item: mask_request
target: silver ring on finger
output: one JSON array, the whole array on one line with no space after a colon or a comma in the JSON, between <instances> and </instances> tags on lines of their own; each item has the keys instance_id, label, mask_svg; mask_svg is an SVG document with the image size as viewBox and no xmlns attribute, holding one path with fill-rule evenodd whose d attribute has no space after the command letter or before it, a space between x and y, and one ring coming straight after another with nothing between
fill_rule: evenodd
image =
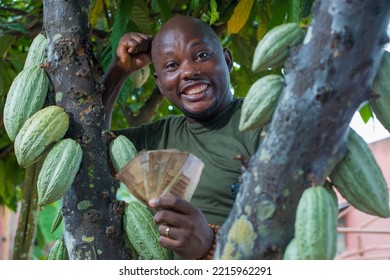
<instances>
[{"instance_id":1,"label":"silver ring on finger","mask_svg":"<svg viewBox=\"0 0 390 280\"><path fill-rule=\"evenodd\" d=\"M169 225L167 228L166 226L165 232L165 236L168 238L170 238L169 233L170 229Z\"/></svg>"}]
</instances>

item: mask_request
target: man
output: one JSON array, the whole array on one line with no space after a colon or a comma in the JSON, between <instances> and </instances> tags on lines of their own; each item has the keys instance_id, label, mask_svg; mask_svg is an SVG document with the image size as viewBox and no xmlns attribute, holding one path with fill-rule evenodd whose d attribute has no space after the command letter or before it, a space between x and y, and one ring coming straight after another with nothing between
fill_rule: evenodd
<instances>
[{"instance_id":1,"label":"man","mask_svg":"<svg viewBox=\"0 0 390 280\"><path fill-rule=\"evenodd\" d=\"M151 150L173 148L191 152L202 160L205 164L199 184L191 202L171 197L159 197L150 201L148 205L155 209L154 221L159 225L160 244L184 258L199 259L207 255L212 245L214 233L209 224L222 225L234 202L230 186L239 181L241 170L241 163L233 158L238 154L249 158L256 150L259 144L260 130L249 132L242 132L238 130L242 101L233 97L230 87L230 74L234 62L228 49L223 49L217 36L210 26L198 19L184 16L178 16L169 20L160 30L154 39L150 36L137 33L128 33L121 38L116 51L116 57L105 77L106 90L103 101L106 106L108 124L110 120L113 107L123 83L131 73L153 62L155 70L154 77L159 90L169 101L183 112L184 116L173 116L133 129L125 129L114 133L126 135L136 146L138 150L146 149Z\"/></svg>"}]
</instances>

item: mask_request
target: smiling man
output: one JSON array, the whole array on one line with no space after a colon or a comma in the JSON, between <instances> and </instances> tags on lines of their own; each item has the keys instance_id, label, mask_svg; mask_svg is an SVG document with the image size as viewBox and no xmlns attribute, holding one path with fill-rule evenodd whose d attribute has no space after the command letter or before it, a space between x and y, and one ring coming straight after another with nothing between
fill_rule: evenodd
<instances>
[{"instance_id":1,"label":"smiling man","mask_svg":"<svg viewBox=\"0 0 390 280\"><path fill-rule=\"evenodd\" d=\"M106 90L103 96L103 102L106 107L106 121L110 123L113 107L124 81L132 73L152 63L155 69L154 77L159 90L169 101L183 112L183 116L172 116L135 128L131 128L115 131L116 135L122 134L129 138L136 146L139 151L143 149L149 150L173 148L193 153L205 163L201 178L191 203L181 199L169 197L161 197L150 200L149 205L155 209L154 221L159 225L161 245L173 251L178 256L188 259L197 259L209 256L212 252L215 229L222 225L235 202L231 187L239 182L241 173L241 162L234 159L238 155L248 158L255 153L259 145L261 129L242 133L238 129L243 99L234 98L230 88L230 77L233 61L229 50L223 48L212 28L201 20L184 16L176 16L169 20L160 30L154 38L148 35L137 33L128 33L121 38L116 51L116 56L104 79Z\"/></svg>"}]
</instances>

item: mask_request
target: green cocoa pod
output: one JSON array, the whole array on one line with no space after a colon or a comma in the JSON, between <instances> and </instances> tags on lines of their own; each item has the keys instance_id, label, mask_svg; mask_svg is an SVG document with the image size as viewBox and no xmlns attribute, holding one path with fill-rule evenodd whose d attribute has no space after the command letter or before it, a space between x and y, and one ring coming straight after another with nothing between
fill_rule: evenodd
<instances>
[{"instance_id":1,"label":"green cocoa pod","mask_svg":"<svg viewBox=\"0 0 390 280\"><path fill-rule=\"evenodd\" d=\"M301 43L304 37L304 32L297 23L287 23L275 27L266 33L262 40L260 40L255 50L252 65L252 71L257 72L264 70L281 66L284 62L288 55L290 48L297 45Z\"/></svg>"},{"instance_id":2,"label":"green cocoa pod","mask_svg":"<svg viewBox=\"0 0 390 280\"><path fill-rule=\"evenodd\" d=\"M377 118L386 129L390 132L390 109L389 111L390 105L390 52L385 51L383 55L379 69L374 79L372 88L375 93L379 94L379 97L372 100L370 102L371 107Z\"/></svg>"},{"instance_id":3,"label":"green cocoa pod","mask_svg":"<svg viewBox=\"0 0 390 280\"><path fill-rule=\"evenodd\" d=\"M53 221L51 226L51 230L50 233L54 233L61 223L63 218L62 215L61 211L62 210L58 211Z\"/></svg>"},{"instance_id":4,"label":"green cocoa pod","mask_svg":"<svg viewBox=\"0 0 390 280\"><path fill-rule=\"evenodd\" d=\"M38 66L33 66L24 69L19 73L13 81L8 92L4 110L4 126L9 137L13 141L15 140L16 136L26 120L43 107L47 95L48 87L48 78L44 70Z\"/></svg>"},{"instance_id":5,"label":"green cocoa pod","mask_svg":"<svg viewBox=\"0 0 390 280\"><path fill-rule=\"evenodd\" d=\"M159 243L159 236L160 236L157 225L153 222L153 216L146 206L139 202L135 201L132 201L126 205L123 220L124 229L130 242L133 246L140 257L144 260L163 260L172 259L172 252L163 247Z\"/></svg>"},{"instance_id":6,"label":"green cocoa pod","mask_svg":"<svg viewBox=\"0 0 390 280\"><path fill-rule=\"evenodd\" d=\"M69 126L69 116L64 110L64 109L58 106L48 106L38 111L28 119L26 121L20 130L15 139L14 147L17 160L20 166L26 167L34 162L54 143L63 138Z\"/></svg>"},{"instance_id":7,"label":"green cocoa pod","mask_svg":"<svg viewBox=\"0 0 390 280\"><path fill-rule=\"evenodd\" d=\"M263 127L271 121L274 112L284 85L283 79L280 75L272 74L263 77L256 81L250 88L244 100L242 107L239 128L240 131L244 131L254 129L258 127Z\"/></svg>"},{"instance_id":8,"label":"green cocoa pod","mask_svg":"<svg viewBox=\"0 0 390 280\"><path fill-rule=\"evenodd\" d=\"M386 218L390 216L389 203L389 196L386 182L382 172L375 159L367 143L351 127L347 141L347 154L339 162L331 172L330 177L334 186L339 192L352 206L361 211L372 215Z\"/></svg>"},{"instance_id":9,"label":"green cocoa pod","mask_svg":"<svg viewBox=\"0 0 390 280\"><path fill-rule=\"evenodd\" d=\"M134 158L137 153L137 151L133 143L126 137L122 135L120 135L114 139L110 142L109 148L110 158L114 167L115 171L118 172L132 159Z\"/></svg>"},{"instance_id":10,"label":"green cocoa pod","mask_svg":"<svg viewBox=\"0 0 390 280\"><path fill-rule=\"evenodd\" d=\"M36 66L41 64L45 62L45 51L47 44L47 39L44 35L40 33L33 40L29 48L29 49L25 63L24 68L27 68L31 66Z\"/></svg>"},{"instance_id":11,"label":"green cocoa pod","mask_svg":"<svg viewBox=\"0 0 390 280\"><path fill-rule=\"evenodd\" d=\"M57 239L53 245L49 253L48 260L69 260L69 256L65 245L64 242L63 238L59 238L61 239Z\"/></svg>"},{"instance_id":12,"label":"green cocoa pod","mask_svg":"<svg viewBox=\"0 0 390 280\"><path fill-rule=\"evenodd\" d=\"M126 137L122 135L120 135L110 142L109 151L111 160L113 165L116 172L119 172L128 162L134 158L137 153L137 151L133 143ZM124 183L120 182L120 187L117 191L117 198L129 202L134 200L138 201L138 199L131 194L128 189Z\"/></svg>"},{"instance_id":13,"label":"green cocoa pod","mask_svg":"<svg viewBox=\"0 0 390 280\"><path fill-rule=\"evenodd\" d=\"M47 155L40 170L37 183L38 193L38 203L40 206L44 206L53 202L63 197L71 186L79 169L82 158L82 150L79 144L72 139L64 139L57 142L51 149Z\"/></svg>"},{"instance_id":14,"label":"green cocoa pod","mask_svg":"<svg viewBox=\"0 0 390 280\"><path fill-rule=\"evenodd\" d=\"M299 254L299 249L298 251L297 243L295 238L293 238L289 243L284 253L283 259L286 260L301 260L301 258Z\"/></svg>"},{"instance_id":15,"label":"green cocoa pod","mask_svg":"<svg viewBox=\"0 0 390 280\"><path fill-rule=\"evenodd\" d=\"M132 244L131 243L125 231L123 229L123 236L125 247L130 251L132 258L132 259L136 260L140 259L140 257L139 255Z\"/></svg>"},{"instance_id":16,"label":"green cocoa pod","mask_svg":"<svg viewBox=\"0 0 390 280\"><path fill-rule=\"evenodd\" d=\"M142 86L148 79L150 75L150 68L151 67L147 66L135 72L130 75L130 78L134 87L134 88L138 88Z\"/></svg>"},{"instance_id":17,"label":"green cocoa pod","mask_svg":"<svg viewBox=\"0 0 390 280\"><path fill-rule=\"evenodd\" d=\"M321 186L314 187L310 187L304 191L299 201L297 208L295 226L295 235L298 251L298 255L304 260L321 260L334 259L337 251L337 229L338 209L332 196L331 193Z\"/></svg>"}]
</instances>

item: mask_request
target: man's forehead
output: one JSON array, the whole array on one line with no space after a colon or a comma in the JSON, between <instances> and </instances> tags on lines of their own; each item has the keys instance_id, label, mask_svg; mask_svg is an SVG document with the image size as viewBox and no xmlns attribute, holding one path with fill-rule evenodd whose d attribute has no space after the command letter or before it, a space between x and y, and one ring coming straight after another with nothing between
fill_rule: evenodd
<instances>
[{"instance_id":1,"label":"man's forehead","mask_svg":"<svg viewBox=\"0 0 390 280\"><path fill-rule=\"evenodd\" d=\"M213 36L208 33L203 32L200 30L191 31L191 32L181 29L171 29L173 30L168 30L159 34L160 35L155 37L152 43L152 47L174 47L175 45L179 45L184 43L191 47L195 47L203 45L208 45L213 44L211 45L220 44L218 37Z\"/></svg>"}]
</instances>

